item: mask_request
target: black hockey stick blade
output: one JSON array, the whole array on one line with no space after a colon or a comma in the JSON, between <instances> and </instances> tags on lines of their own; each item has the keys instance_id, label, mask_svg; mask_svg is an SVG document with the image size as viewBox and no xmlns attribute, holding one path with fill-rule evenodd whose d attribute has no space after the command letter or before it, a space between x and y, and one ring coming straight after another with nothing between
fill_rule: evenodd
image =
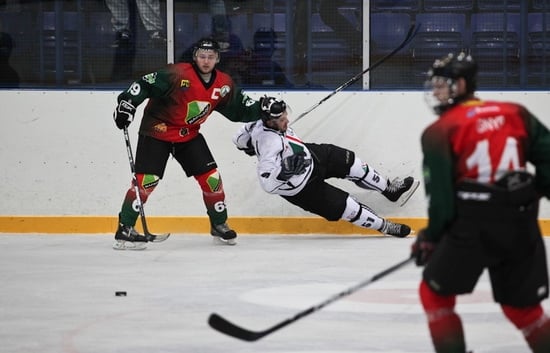
<instances>
[{"instance_id":1,"label":"black hockey stick blade","mask_svg":"<svg viewBox=\"0 0 550 353\"><path fill-rule=\"evenodd\" d=\"M138 197L140 216L145 237L146 237L149 242L162 242L166 240L170 235L170 233L158 234L154 234L150 232L148 228L144 211L142 206L143 206L140 198ZM136 186L136 195L139 191Z\"/></svg>"},{"instance_id":2,"label":"black hockey stick blade","mask_svg":"<svg viewBox=\"0 0 550 353\"><path fill-rule=\"evenodd\" d=\"M212 313L208 320L209 325L216 330L223 333L236 338L250 342L255 341L268 334L270 332L260 331L251 331L236 325L219 315L215 313Z\"/></svg>"},{"instance_id":3,"label":"black hockey stick blade","mask_svg":"<svg viewBox=\"0 0 550 353\"><path fill-rule=\"evenodd\" d=\"M405 47L408 43L409 44L419 31L421 25L420 23L415 25L411 25L403 41L394 49L389 53L383 57L361 72L356 75L346 82L337 88L332 92L324 98L301 114L292 121L289 125L292 125L301 119L323 103L330 98L340 91L346 88L358 80L366 73L374 69L392 57Z\"/></svg>"},{"instance_id":4,"label":"black hockey stick blade","mask_svg":"<svg viewBox=\"0 0 550 353\"><path fill-rule=\"evenodd\" d=\"M369 279L359 283L339 293L316 305L304 310L289 318L263 331L252 331L237 325L229 321L216 313L212 313L209 317L208 324L214 329L229 336L246 341L251 342L255 341L276 331L302 318L319 310L337 300L353 293L371 283L391 273L413 261L414 257L412 256L406 259L377 274Z\"/></svg>"}]
</instances>

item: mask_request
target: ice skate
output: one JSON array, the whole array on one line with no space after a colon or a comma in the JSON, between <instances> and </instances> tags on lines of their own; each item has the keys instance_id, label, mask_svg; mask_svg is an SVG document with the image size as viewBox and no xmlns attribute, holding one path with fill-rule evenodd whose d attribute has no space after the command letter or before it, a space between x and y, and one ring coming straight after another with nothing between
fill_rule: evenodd
<instances>
[{"instance_id":1,"label":"ice skate","mask_svg":"<svg viewBox=\"0 0 550 353\"><path fill-rule=\"evenodd\" d=\"M396 223L394 223L388 220L384 220L382 227L377 230L380 232L384 234L390 235L401 238L405 237L411 233L411 231L410 227L404 224Z\"/></svg>"},{"instance_id":2,"label":"ice skate","mask_svg":"<svg viewBox=\"0 0 550 353\"><path fill-rule=\"evenodd\" d=\"M402 206L408 201L419 185L419 181L415 180L414 178L409 176L404 179L398 178L393 179L388 185L386 189L382 193L389 201L395 202L401 199L399 205Z\"/></svg>"},{"instance_id":3,"label":"ice skate","mask_svg":"<svg viewBox=\"0 0 550 353\"><path fill-rule=\"evenodd\" d=\"M223 223L218 225L211 225L211 234L215 240L221 243L228 245L236 245L236 239L237 235L235 231L230 228L227 223Z\"/></svg>"},{"instance_id":4,"label":"ice skate","mask_svg":"<svg viewBox=\"0 0 550 353\"><path fill-rule=\"evenodd\" d=\"M118 250L142 250L146 249L147 238L136 231L133 226L126 226L120 223L116 232L115 237L115 241L113 244L113 249Z\"/></svg>"}]
</instances>

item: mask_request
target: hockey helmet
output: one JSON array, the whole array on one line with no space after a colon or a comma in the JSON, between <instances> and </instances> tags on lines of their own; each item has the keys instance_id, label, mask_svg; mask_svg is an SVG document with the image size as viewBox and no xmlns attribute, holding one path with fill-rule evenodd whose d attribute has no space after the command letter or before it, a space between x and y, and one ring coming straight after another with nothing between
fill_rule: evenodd
<instances>
[{"instance_id":1,"label":"hockey helmet","mask_svg":"<svg viewBox=\"0 0 550 353\"><path fill-rule=\"evenodd\" d=\"M277 98L265 96L260 99L261 113L261 117L264 122L267 121L280 118L286 110L287 106L285 102Z\"/></svg>"},{"instance_id":2,"label":"hockey helmet","mask_svg":"<svg viewBox=\"0 0 550 353\"><path fill-rule=\"evenodd\" d=\"M202 38L197 41L194 46L193 51L193 57L195 58L197 54L198 50L213 50L218 56L218 61L219 59L220 51L220 47L218 42L211 38L207 37L206 38Z\"/></svg>"},{"instance_id":3,"label":"hockey helmet","mask_svg":"<svg viewBox=\"0 0 550 353\"><path fill-rule=\"evenodd\" d=\"M428 72L426 84L427 92L426 98L433 101L428 103L435 112L439 114L448 108L463 100L475 92L477 88L477 74L478 68L476 63L471 56L462 52L457 55L451 53L444 57L435 60ZM458 93L456 83L459 78L463 78L465 82L465 90ZM437 87L439 89L443 88L448 91L444 94L433 94Z\"/></svg>"}]
</instances>

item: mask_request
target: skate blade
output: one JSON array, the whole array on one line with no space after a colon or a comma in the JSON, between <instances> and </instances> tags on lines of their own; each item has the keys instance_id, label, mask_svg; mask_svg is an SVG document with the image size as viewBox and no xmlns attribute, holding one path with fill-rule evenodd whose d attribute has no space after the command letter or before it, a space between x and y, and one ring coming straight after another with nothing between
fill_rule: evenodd
<instances>
[{"instance_id":1,"label":"skate blade","mask_svg":"<svg viewBox=\"0 0 550 353\"><path fill-rule=\"evenodd\" d=\"M401 207L405 205L412 196L419 186L420 182L417 180L415 180L407 192L403 193L401 196L399 206Z\"/></svg>"},{"instance_id":2,"label":"skate blade","mask_svg":"<svg viewBox=\"0 0 550 353\"><path fill-rule=\"evenodd\" d=\"M123 241L115 240L115 241L112 246L114 250L145 250L146 248L145 243L139 242L135 242L135 243L127 241Z\"/></svg>"},{"instance_id":3,"label":"skate blade","mask_svg":"<svg viewBox=\"0 0 550 353\"><path fill-rule=\"evenodd\" d=\"M222 245L230 245L232 246L237 244L236 242L236 238L230 239L223 239L222 237L218 236L211 236L213 237L213 241L215 244Z\"/></svg>"}]
</instances>

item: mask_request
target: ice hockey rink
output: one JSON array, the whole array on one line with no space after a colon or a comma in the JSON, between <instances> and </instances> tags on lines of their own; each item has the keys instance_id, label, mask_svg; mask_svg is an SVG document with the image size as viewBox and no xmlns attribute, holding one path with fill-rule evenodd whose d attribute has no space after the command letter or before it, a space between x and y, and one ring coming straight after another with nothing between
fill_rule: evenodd
<instances>
[{"instance_id":1,"label":"ice hockey rink","mask_svg":"<svg viewBox=\"0 0 550 353\"><path fill-rule=\"evenodd\" d=\"M150 243L146 251L116 251L111 249L112 235L19 235L3 234L0 238L0 351L7 353L174 353L256 352L269 353L416 353L433 351L416 291L422 269L410 264L255 342L246 342L221 334L208 326L207 319L214 312L239 325L255 331L264 330L357 284L406 259L413 239L369 236L295 235L241 235L237 246L215 245L209 235L173 235L163 243ZM529 352L520 334L505 319L492 299L485 274L473 295L460 297L457 309L462 315L468 347L476 353L516 353ZM116 291L125 291L127 296L115 296ZM549 310L549 303L545 300L544 307Z\"/></svg>"}]
</instances>

